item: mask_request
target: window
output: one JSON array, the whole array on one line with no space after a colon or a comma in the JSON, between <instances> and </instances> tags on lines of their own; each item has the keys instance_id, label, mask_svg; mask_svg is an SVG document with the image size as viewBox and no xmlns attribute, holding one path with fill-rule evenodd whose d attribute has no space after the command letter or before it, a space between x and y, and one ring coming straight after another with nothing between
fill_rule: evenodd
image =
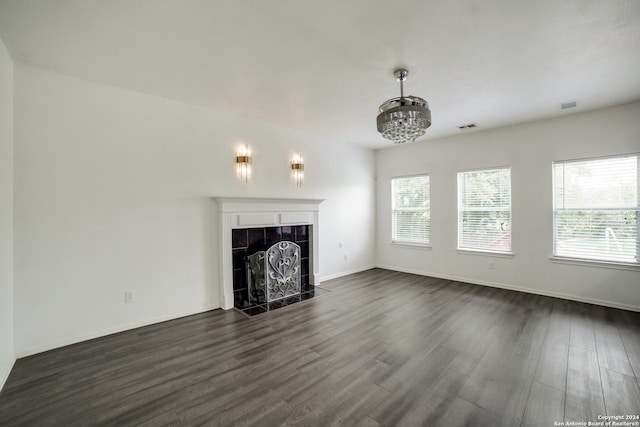
<instances>
[{"instance_id":1,"label":"window","mask_svg":"<svg viewBox=\"0 0 640 427\"><path fill-rule=\"evenodd\" d=\"M640 219L638 200L638 155L627 155L615 157L557 162L553 163L554 195L554 256L600 261L623 263L638 263L638 227Z\"/></svg>"},{"instance_id":2,"label":"window","mask_svg":"<svg viewBox=\"0 0 640 427\"><path fill-rule=\"evenodd\" d=\"M511 196L510 167L461 172L458 173L458 249L509 253L511 249Z\"/></svg>"},{"instance_id":3,"label":"window","mask_svg":"<svg viewBox=\"0 0 640 427\"><path fill-rule=\"evenodd\" d=\"M396 178L392 178L392 241L396 243L404 243L420 245L428 245L430 241L430 210L429 175Z\"/></svg>"}]
</instances>

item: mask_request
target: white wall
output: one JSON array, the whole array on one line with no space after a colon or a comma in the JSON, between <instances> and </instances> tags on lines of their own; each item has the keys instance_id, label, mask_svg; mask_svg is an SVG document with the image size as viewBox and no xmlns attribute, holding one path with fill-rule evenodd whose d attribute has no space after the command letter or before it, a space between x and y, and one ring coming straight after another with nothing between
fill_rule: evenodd
<instances>
[{"instance_id":1,"label":"white wall","mask_svg":"<svg viewBox=\"0 0 640 427\"><path fill-rule=\"evenodd\" d=\"M520 289L535 293L559 296L636 310L640 310L640 271L635 271L554 263L549 258L552 253L552 161L624 153L640 152L640 103L542 121L463 135L377 151L377 265L386 268L503 287ZM513 258L498 258L489 256L460 254L456 252L457 228L456 174L460 170L511 165L512 183L512 236ZM391 246L390 180L393 176L430 173L431 195L432 251ZM495 270L489 270L489 262L495 263Z\"/></svg>"},{"instance_id":2,"label":"white wall","mask_svg":"<svg viewBox=\"0 0 640 427\"><path fill-rule=\"evenodd\" d=\"M0 41L0 390L1 390L15 361L14 348L14 318L13 271L13 115L13 62L1 39Z\"/></svg>"},{"instance_id":3,"label":"white wall","mask_svg":"<svg viewBox=\"0 0 640 427\"><path fill-rule=\"evenodd\" d=\"M16 63L15 82L15 344L18 357L100 335L219 306L216 223L213 196L325 198L320 214L320 274L325 277L371 267L374 263L375 155L371 150L335 144L316 135L306 135L252 119L242 120L231 114L110 87ZM254 179L246 185L234 177L234 149L238 142L246 142L253 148ZM289 179L289 160L296 150L305 157L306 184L298 189ZM137 302L124 304L124 290L136 290ZM346 261L336 247L341 240L350 254Z\"/></svg>"}]
</instances>

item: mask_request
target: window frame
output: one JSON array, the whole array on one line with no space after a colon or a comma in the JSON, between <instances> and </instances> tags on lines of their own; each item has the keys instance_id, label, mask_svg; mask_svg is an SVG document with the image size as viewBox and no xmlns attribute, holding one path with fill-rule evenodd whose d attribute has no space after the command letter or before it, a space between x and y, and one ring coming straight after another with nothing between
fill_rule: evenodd
<instances>
[{"instance_id":1,"label":"window frame","mask_svg":"<svg viewBox=\"0 0 640 427\"><path fill-rule=\"evenodd\" d=\"M552 183L551 195L552 199L552 255L549 257L551 261L560 263L578 265L584 265L631 270L640 270L640 153L635 152L610 155L577 158L552 161L551 167ZM636 188L638 204L636 208L636 262L631 262L574 256L557 255L557 215L558 209L556 206L556 179L555 166L558 164L564 164L620 158L626 157L636 157L637 167L637 181ZM582 209L582 211L597 210L632 210L635 208L594 208L590 209Z\"/></svg>"},{"instance_id":2,"label":"window frame","mask_svg":"<svg viewBox=\"0 0 640 427\"><path fill-rule=\"evenodd\" d=\"M429 173L422 173L420 174L416 174L396 176L392 176L390 180L391 192L391 245L404 246L422 249L431 249L431 179ZM412 178L419 178L425 176L428 180L427 184L429 197L428 199L429 207L424 209L396 209L395 204L395 198L394 181L396 180ZM426 243L401 240L395 239L396 235L396 224L395 213L399 211L424 212L428 212L428 228L427 239Z\"/></svg>"},{"instance_id":3,"label":"window frame","mask_svg":"<svg viewBox=\"0 0 640 427\"><path fill-rule=\"evenodd\" d=\"M487 255L510 258L514 256L513 247L513 220L512 173L512 169L511 165L502 165L500 166L490 166L470 169L458 170L456 176L457 207L456 216L457 229L456 252L464 254L470 254ZM467 173L489 171L496 171L498 170L508 170L509 174L509 229L510 233L509 238L509 250L494 250L486 248L474 248L461 246L462 234L462 211L461 207L462 203L461 184L461 175ZM482 209L474 211L492 211L492 209ZM500 209L494 209L498 211L506 212L508 210Z\"/></svg>"}]
</instances>

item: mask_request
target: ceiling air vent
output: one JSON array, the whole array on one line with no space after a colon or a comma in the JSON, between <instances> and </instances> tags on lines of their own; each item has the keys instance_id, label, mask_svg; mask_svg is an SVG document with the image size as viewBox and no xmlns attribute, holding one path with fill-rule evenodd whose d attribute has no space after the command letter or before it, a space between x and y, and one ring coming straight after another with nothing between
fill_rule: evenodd
<instances>
[{"instance_id":1,"label":"ceiling air vent","mask_svg":"<svg viewBox=\"0 0 640 427\"><path fill-rule=\"evenodd\" d=\"M468 124L459 126L457 127L461 130L471 129L476 127L478 126L474 123L470 123L472 124Z\"/></svg>"}]
</instances>

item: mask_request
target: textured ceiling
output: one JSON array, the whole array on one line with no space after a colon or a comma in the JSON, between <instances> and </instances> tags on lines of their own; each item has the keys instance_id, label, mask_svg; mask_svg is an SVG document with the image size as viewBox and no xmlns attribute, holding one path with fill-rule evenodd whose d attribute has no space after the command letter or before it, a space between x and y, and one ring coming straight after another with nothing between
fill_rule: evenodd
<instances>
[{"instance_id":1,"label":"textured ceiling","mask_svg":"<svg viewBox=\"0 0 640 427\"><path fill-rule=\"evenodd\" d=\"M436 1L432 0L243 0L231 1L173 0L0 0L0 35L14 60L102 83L200 105L227 108L237 113L320 134L334 141L360 144L375 148L390 146L375 130L377 107L385 100L399 95L399 87L392 74L397 65L408 66L410 73L404 93L425 98L430 104L434 124L419 141L460 133L459 125L476 122L479 130L615 105L640 100L640 1L636 0L481 0ZM560 110L561 102L577 101L577 109Z\"/></svg>"}]
</instances>

